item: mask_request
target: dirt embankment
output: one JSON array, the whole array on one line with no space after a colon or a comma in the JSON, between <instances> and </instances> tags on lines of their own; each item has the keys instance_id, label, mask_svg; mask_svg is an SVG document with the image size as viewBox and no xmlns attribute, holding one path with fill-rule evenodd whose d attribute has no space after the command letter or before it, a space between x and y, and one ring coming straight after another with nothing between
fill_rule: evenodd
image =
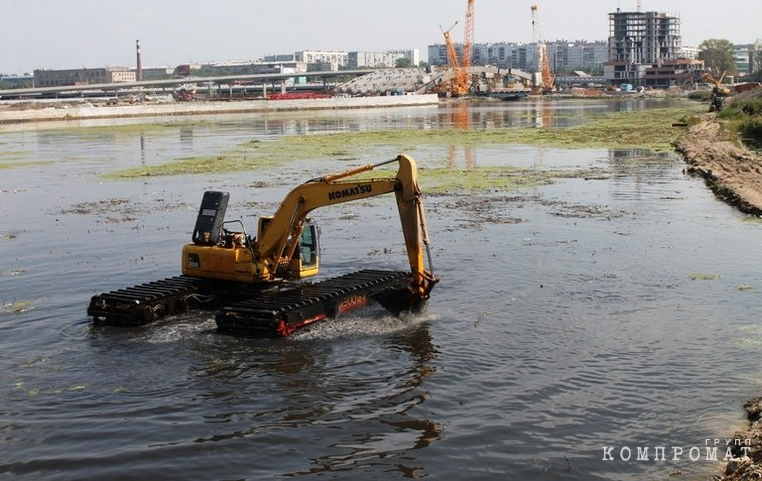
<instances>
[{"instance_id":1,"label":"dirt embankment","mask_svg":"<svg viewBox=\"0 0 762 481\"><path fill-rule=\"evenodd\" d=\"M729 204L748 214L762 216L762 155L742 147L732 138L732 134L724 129L723 124L716 118L714 113L707 113L699 116L699 122L691 126L678 143L677 150L683 154L685 161L688 165L687 172L702 176L715 194Z\"/></svg>"}]
</instances>

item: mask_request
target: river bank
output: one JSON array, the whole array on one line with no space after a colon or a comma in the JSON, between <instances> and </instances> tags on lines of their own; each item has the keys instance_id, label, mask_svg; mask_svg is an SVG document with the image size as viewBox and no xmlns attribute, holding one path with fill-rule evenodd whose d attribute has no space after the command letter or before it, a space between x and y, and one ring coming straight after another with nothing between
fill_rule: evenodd
<instances>
[{"instance_id":1,"label":"river bank","mask_svg":"<svg viewBox=\"0 0 762 481\"><path fill-rule=\"evenodd\" d=\"M0 106L0 124L51 121L139 117L173 116L207 114L226 114L260 112L379 108L416 106L437 104L439 100L436 94L419 95L362 97L337 97L324 99L272 100L250 100L238 101L145 103L107 105L84 101L71 101L35 103L27 102L20 104L7 103Z\"/></svg>"},{"instance_id":2,"label":"river bank","mask_svg":"<svg viewBox=\"0 0 762 481\"><path fill-rule=\"evenodd\" d=\"M762 216L762 154L746 148L717 116L714 112L694 116L686 133L676 144L677 151L681 153L688 166L685 172L702 177L713 192L723 201L745 213L756 216ZM762 397L749 399L744 405L749 425L745 431L735 433L732 439L745 440L743 446L735 446L733 455L737 458L728 462L723 475L713 477L719 481L746 481L762 479L762 423L760 423L762 411ZM747 449L745 454L741 448Z\"/></svg>"},{"instance_id":3,"label":"river bank","mask_svg":"<svg viewBox=\"0 0 762 481\"><path fill-rule=\"evenodd\" d=\"M760 422L762 415L762 397L757 397L748 401L744 406L750 426L746 432L737 432L732 438L749 442L741 446L733 446L733 455L740 460L729 461L723 476L715 478L719 481L749 481L762 479L762 429Z\"/></svg>"},{"instance_id":4,"label":"river bank","mask_svg":"<svg viewBox=\"0 0 762 481\"><path fill-rule=\"evenodd\" d=\"M676 147L688 165L686 172L702 177L715 194L724 201L745 213L758 216L762 215L762 155L741 146L725 128L712 112L695 116L696 121L688 129L685 135L677 142Z\"/></svg>"}]
</instances>

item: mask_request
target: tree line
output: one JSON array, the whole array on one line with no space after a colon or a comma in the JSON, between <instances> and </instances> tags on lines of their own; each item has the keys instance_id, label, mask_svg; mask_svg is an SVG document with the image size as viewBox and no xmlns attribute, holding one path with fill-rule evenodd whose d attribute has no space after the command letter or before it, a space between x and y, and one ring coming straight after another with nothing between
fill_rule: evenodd
<instances>
[{"instance_id":1,"label":"tree line","mask_svg":"<svg viewBox=\"0 0 762 481\"><path fill-rule=\"evenodd\" d=\"M714 77L718 79L724 75L726 76L737 75L739 72L735 54L735 46L729 40L723 39L706 39L699 46L699 59L704 61L706 70L710 72ZM758 39L749 50L749 64L751 74L749 79L758 81L762 80L762 39Z\"/></svg>"}]
</instances>

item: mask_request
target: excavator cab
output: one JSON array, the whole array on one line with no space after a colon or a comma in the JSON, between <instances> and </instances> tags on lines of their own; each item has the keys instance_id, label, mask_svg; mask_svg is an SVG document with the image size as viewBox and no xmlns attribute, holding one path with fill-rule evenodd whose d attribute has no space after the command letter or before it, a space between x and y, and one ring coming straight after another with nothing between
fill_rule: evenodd
<instances>
[{"instance_id":1,"label":"excavator cab","mask_svg":"<svg viewBox=\"0 0 762 481\"><path fill-rule=\"evenodd\" d=\"M307 218L304 223L298 244L291 259L289 266L289 278L301 278L310 277L318 274L319 262L319 238L317 226Z\"/></svg>"},{"instance_id":2,"label":"excavator cab","mask_svg":"<svg viewBox=\"0 0 762 481\"><path fill-rule=\"evenodd\" d=\"M287 266L283 271L279 270L277 275L291 279L300 279L317 275L319 268L319 231L317 225L309 218L305 218L302 223L301 231L297 245L293 248L293 252ZM260 236L266 230L273 217L264 216L259 218L259 228ZM284 249L285 252L289 252L293 246L290 237Z\"/></svg>"}]
</instances>

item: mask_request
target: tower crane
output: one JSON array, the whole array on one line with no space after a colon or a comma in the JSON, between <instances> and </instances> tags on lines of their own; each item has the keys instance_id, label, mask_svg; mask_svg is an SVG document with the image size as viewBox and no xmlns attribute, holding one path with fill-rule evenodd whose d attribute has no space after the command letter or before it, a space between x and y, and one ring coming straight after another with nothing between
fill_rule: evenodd
<instances>
[{"instance_id":1,"label":"tower crane","mask_svg":"<svg viewBox=\"0 0 762 481\"><path fill-rule=\"evenodd\" d=\"M550 69L547 51L547 47L544 41L540 25L538 11L538 5L531 5L534 41L537 47L537 51L538 67L540 71L541 81L537 88L540 92L545 93L551 92L553 88L554 79Z\"/></svg>"}]
</instances>

